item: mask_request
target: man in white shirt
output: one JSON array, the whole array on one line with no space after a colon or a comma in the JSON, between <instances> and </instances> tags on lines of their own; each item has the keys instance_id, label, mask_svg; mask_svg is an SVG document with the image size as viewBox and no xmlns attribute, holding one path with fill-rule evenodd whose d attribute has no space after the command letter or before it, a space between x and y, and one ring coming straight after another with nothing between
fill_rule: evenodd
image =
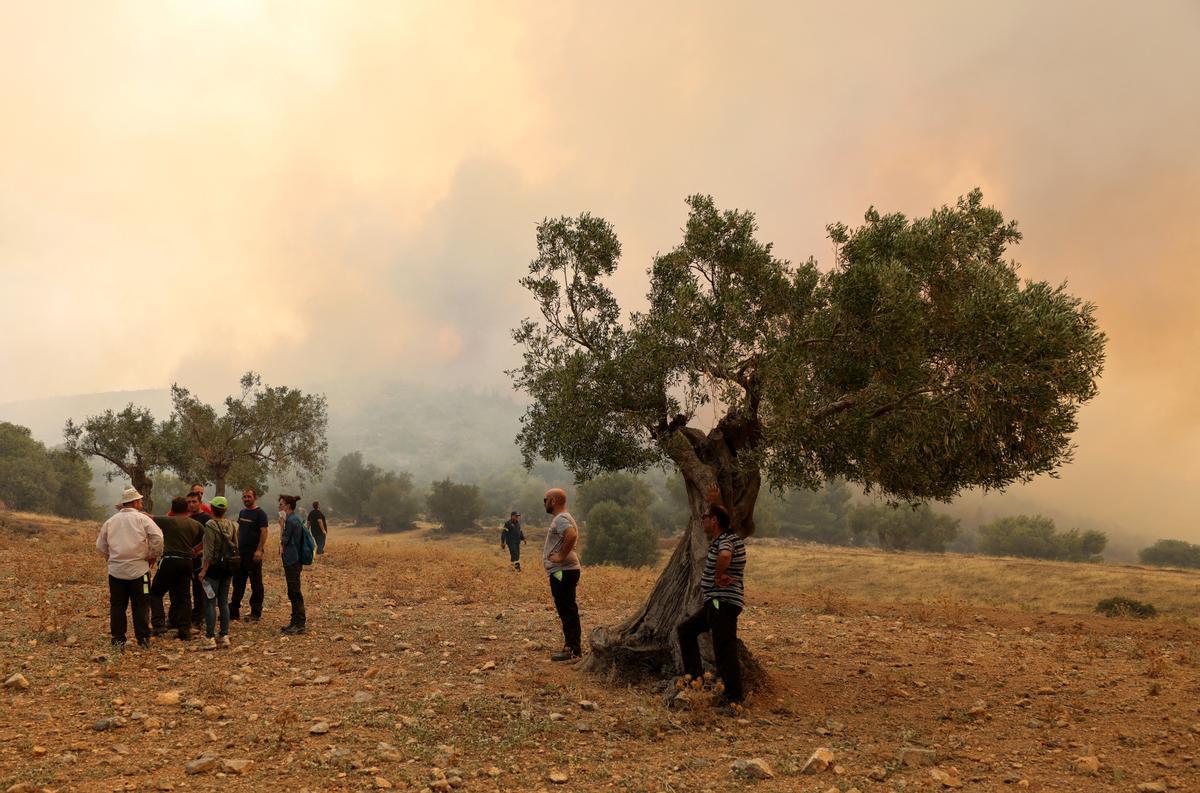
<instances>
[{"instance_id":1,"label":"man in white shirt","mask_svg":"<svg viewBox=\"0 0 1200 793\"><path fill-rule=\"evenodd\" d=\"M120 649L125 647L127 626L126 607L132 606L135 637L139 646L149 647L151 632L149 617L150 568L162 553L164 540L161 530L150 517L142 512L142 497L132 486L123 491L121 509L103 524L96 541L96 550L108 560L108 577L110 600L110 628L113 647Z\"/></svg>"}]
</instances>

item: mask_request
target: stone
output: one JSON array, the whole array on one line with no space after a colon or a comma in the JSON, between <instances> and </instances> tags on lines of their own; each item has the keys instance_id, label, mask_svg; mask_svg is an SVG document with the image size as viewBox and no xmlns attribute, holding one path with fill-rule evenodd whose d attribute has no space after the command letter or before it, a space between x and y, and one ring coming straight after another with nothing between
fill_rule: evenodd
<instances>
[{"instance_id":1,"label":"stone","mask_svg":"<svg viewBox=\"0 0 1200 793\"><path fill-rule=\"evenodd\" d=\"M550 721L561 721L566 718L563 714L556 712L551 712L549 716Z\"/></svg>"},{"instance_id":2,"label":"stone","mask_svg":"<svg viewBox=\"0 0 1200 793\"><path fill-rule=\"evenodd\" d=\"M938 768L932 768L930 771L930 777L937 783L947 788L958 788L962 787L962 783L957 774L956 768L948 771Z\"/></svg>"},{"instance_id":3,"label":"stone","mask_svg":"<svg viewBox=\"0 0 1200 793\"><path fill-rule=\"evenodd\" d=\"M369 703L373 698L373 693L366 691L357 691L352 698L352 702L359 704Z\"/></svg>"},{"instance_id":4,"label":"stone","mask_svg":"<svg viewBox=\"0 0 1200 793\"><path fill-rule=\"evenodd\" d=\"M487 776L494 778L499 777L502 773L501 769L495 766L490 766L492 767L487 768L485 772Z\"/></svg>"},{"instance_id":5,"label":"stone","mask_svg":"<svg viewBox=\"0 0 1200 793\"><path fill-rule=\"evenodd\" d=\"M158 694L154 700L157 705L169 706L181 704L181 693L178 691L169 691Z\"/></svg>"},{"instance_id":6,"label":"stone","mask_svg":"<svg viewBox=\"0 0 1200 793\"><path fill-rule=\"evenodd\" d=\"M23 690L28 689L30 685L29 681L20 673L15 673L4 681L4 688Z\"/></svg>"},{"instance_id":7,"label":"stone","mask_svg":"<svg viewBox=\"0 0 1200 793\"><path fill-rule=\"evenodd\" d=\"M31 783L16 783L6 789L6 793L33 793L37 790Z\"/></svg>"},{"instance_id":8,"label":"stone","mask_svg":"<svg viewBox=\"0 0 1200 793\"><path fill-rule=\"evenodd\" d=\"M321 721L311 725L309 732L315 735L322 735L328 733L330 729L330 725L327 722Z\"/></svg>"},{"instance_id":9,"label":"stone","mask_svg":"<svg viewBox=\"0 0 1200 793\"><path fill-rule=\"evenodd\" d=\"M730 769L735 773L745 775L755 779L765 780L773 778L775 774L767 763L760 758L753 758L749 759L740 759L733 762Z\"/></svg>"},{"instance_id":10,"label":"stone","mask_svg":"<svg viewBox=\"0 0 1200 793\"><path fill-rule=\"evenodd\" d=\"M147 731L149 731L162 728L163 723L160 719L150 716L142 720L143 728Z\"/></svg>"},{"instance_id":11,"label":"stone","mask_svg":"<svg viewBox=\"0 0 1200 793\"><path fill-rule=\"evenodd\" d=\"M313 679L312 683L316 685L325 685L331 683L331 677L326 675L321 675Z\"/></svg>"},{"instance_id":12,"label":"stone","mask_svg":"<svg viewBox=\"0 0 1200 793\"><path fill-rule=\"evenodd\" d=\"M588 711L592 711L596 710L596 706L594 702L587 700L582 700L577 703L581 710Z\"/></svg>"},{"instance_id":13,"label":"stone","mask_svg":"<svg viewBox=\"0 0 1200 793\"><path fill-rule=\"evenodd\" d=\"M484 671L490 671L495 669L496 665L494 661L486 661L480 668Z\"/></svg>"},{"instance_id":14,"label":"stone","mask_svg":"<svg viewBox=\"0 0 1200 793\"><path fill-rule=\"evenodd\" d=\"M204 717L210 720L217 720L220 716L220 709L212 705L207 705L201 710Z\"/></svg>"},{"instance_id":15,"label":"stone","mask_svg":"<svg viewBox=\"0 0 1200 793\"><path fill-rule=\"evenodd\" d=\"M569 781L569 776L566 772L558 771L550 771L546 778L552 783L557 784L564 784Z\"/></svg>"},{"instance_id":16,"label":"stone","mask_svg":"<svg viewBox=\"0 0 1200 793\"><path fill-rule=\"evenodd\" d=\"M1139 783L1136 789L1140 793L1167 793L1168 788L1164 782L1158 781Z\"/></svg>"},{"instance_id":17,"label":"stone","mask_svg":"<svg viewBox=\"0 0 1200 793\"><path fill-rule=\"evenodd\" d=\"M221 770L227 773L231 773L240 775L246 773L253 765L253 761L248 759L226 759L221 761Z\"/></svg>"},{"instance_id":18,"label":"stone","mask_svg":"<svg viewBox=\"0 0 1200 793\"><path fill-rule=\"evenodd\" d=\"M375 776L373 780L374 786L379 789L389 789L393 787L392 783L387 778L380 776Z\"/></svg>"},{"instance_id":19,"label":"stone","mask_svg":"<svg viewBox=\"0 0 1200 793\"><path fill-rule=\"evenodd\" d=\"M190 775L205 773L216 768L218 764L218 758L210 755L204 755L185 764L185 772Z\"/></svg>"},{"instance_id":20,"label":"stone","mask_svg":"<svg viewBox=\"0 0 1200 793\"><path fill-rule=\"evenodd\" d=\"M801 769L801 774L814 774L823 772L833 764L835 757L833 752L827 748L822 747L815 750Z\"/></svg>"},{"instance_id":21,"label":"stone","mask_svg":"<svg viewBox=\"0 0 1200 793\"><path fill-rule=\"evenodd\" d=\"M1073 762L1073 767L1076 772L1080 773L1095 774L1100 770L1101 764L1097 756L1078 756Z\"/></svg>"},{"instance_id":22,"label":"stone","mask_svg":"<svg viewBox=\"0 0 1200 793\"><path fill-rule=\"evenodd\" d=\"M41 757L46 755L48 750L42 746L34 746L32 749L32 753L34 757Z\"/></svg>"},{"instance_id":23,"label":"stone","mask_svg":"<svg viewBox=\"0 0 1200 793\"><path fill-rule=\"evenodd\" d=\"M115 720L111 718L104 718L95 722L92 726L92 730L99 732L107 731L115 726Z\"/></svg>"},{"instance_id":24,"label":"stone","mask_svg":"<svg viewBox=\"0 0 1200 793\"><path fill-rule=\"evenodd\" d=\"M867 772L867 777L873 781L881 782L887 780L887 770L880 766L874 766Z\"/></svg>"},{"instance_id":25,"label":"stone","mask_svg":"<svg viewBox=\"0 0 1200 793\"><path fill-rule=\"evenodd\" d=\"M936 754L933 750L916 747L904 746L897 750L896 757L903 764L910 767L933 766L936 761Z\"/></svg>"}]
</instances>

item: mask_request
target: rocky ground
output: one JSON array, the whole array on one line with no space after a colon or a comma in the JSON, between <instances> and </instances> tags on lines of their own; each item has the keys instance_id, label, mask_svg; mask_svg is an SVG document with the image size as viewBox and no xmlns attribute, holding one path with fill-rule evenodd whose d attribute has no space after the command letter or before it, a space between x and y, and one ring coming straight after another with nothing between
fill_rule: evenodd
<instances>
[{"instance_id":1,"label":"rocky ground","mask_svg":"<svg viewBox=\"0 0 1200 793\"><path fill-rule=\"evenodd\" d=\"M151 650L109 655L103 561L90 550L97 526L4 513L0 518L0 744L0 790L432 790L829 791L998 790L1200 790L1200 631L1185 619L1140 621L980 608L950 600L909 604L858 601L831 590L755 586L753 544L742 635L773 674L770 689L755 693L743 718L721 716L700 693L678 710L667 709L651 681L627 686L548 661L560 640L544 577L535 569L517 575L481 538L443 540L342 530L332 537L328 555L305 573L310 633L289 639L277 633L287 617L279 562L268 565L266 621L255 625L234 624L232 649L205 652L195 642L157 641ZM650 590L652 571L587 568L579 591L585 628L621 618Z\"/></svg>"}]
</instances>

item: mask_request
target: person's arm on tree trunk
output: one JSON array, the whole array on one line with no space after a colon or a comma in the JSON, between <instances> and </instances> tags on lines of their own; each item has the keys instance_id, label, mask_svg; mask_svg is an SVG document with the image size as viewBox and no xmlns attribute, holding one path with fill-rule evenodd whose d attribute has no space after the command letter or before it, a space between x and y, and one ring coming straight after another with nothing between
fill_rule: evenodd
<instances>
[{"instance_id":1,"label":"person's arm on tree trunk","mask_svg":"<svg viewBox=\"0 0 1200 793\"><path fill-rule=\"evenodd\" d=\"M718 483L712 482L706 489L704 497L706 502L711 505L716 505L725 508Z\"/></svg>"}]
</instances>

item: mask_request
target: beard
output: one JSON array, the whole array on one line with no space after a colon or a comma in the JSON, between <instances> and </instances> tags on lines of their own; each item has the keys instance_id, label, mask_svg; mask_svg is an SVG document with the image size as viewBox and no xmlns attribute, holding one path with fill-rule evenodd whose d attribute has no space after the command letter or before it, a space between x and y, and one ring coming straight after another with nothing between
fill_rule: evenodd
<instances>
[{"instance_id":1,"label":"beard","mask_svg":"<svg viewBox=\"0 0 1200 793\"><path fill-rule=\"evenodd\" d=\"M548 514L553 514L553 505L549 503L548 502L545 506L545 512Z\"/></svg>"}]
</instances>

